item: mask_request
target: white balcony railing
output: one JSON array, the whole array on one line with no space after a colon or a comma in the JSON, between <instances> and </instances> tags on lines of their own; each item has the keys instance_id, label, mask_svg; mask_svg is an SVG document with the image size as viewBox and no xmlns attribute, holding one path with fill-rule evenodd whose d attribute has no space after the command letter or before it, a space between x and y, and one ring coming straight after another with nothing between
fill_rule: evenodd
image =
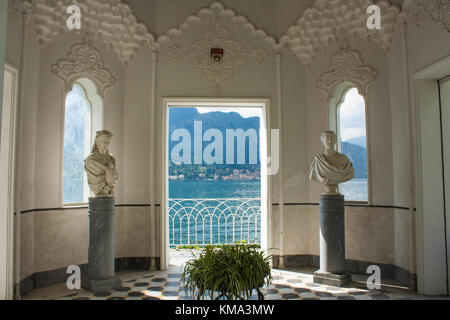
<instances>
[{"instance_id":1,"label":"white balcony railing","mask_svg":"<svg viewBox=\"0 0 450 320\"><path fill-rule=\"evenodd\" d=\"M240 241L245 241L251 243L259 244L261 237L261 201L258 197L249 199L169 199L169 245L172 247L178 246L195 245L199 246L210 244L228 244Z\"/></svg>"}]
</instances>

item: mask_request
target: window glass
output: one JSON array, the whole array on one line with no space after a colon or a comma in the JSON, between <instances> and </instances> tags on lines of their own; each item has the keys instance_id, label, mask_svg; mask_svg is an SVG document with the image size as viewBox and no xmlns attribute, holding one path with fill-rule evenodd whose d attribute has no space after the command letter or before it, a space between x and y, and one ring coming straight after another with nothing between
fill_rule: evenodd
<instances>
[{"instance_id":1,"label":"window glass","mask_svg":"<svg viewBox=\"0 0 450 320\"><path fill-rule=\"evenodd\" d=\"M341 104L338 108L338 129L339 151L347 156L353 164L355 173L355 178L345 183L341 184L339 188L341 193L345 196L345 201L368 201L367 164L366 128L365 113L365 103L364 99L358 92L357 88L352 88L346 92Z\"/></svg>"},{"instance_id":2,"label":"window glass","mask_svg":"<svg viewBox=\"0 0 450 320\"><path fill-rule=\"evenodd\" d=\"M86 98L86 94L81 86L75 84L71 92L67 94L65 104L64 152L63 190L63 200L64 204L73 204L87 202L89 194L86 176L84 169L84 160L90 152L91 138L91 106Z\"/></svg>"}]
</instances>

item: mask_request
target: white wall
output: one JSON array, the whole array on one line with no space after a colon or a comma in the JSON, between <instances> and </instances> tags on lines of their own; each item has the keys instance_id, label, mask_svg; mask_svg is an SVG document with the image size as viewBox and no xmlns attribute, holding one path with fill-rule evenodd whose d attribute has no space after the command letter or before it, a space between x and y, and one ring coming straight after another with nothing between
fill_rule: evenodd
<instances>
[{"instance_id":1,"label":"white wall","mask_svg":"<svg viewBox=\"0 0 450 320\"><path fill-rule=\"evenodd\" d=\"M223 83L221 94L214 93L210 82L190 62L185 55L172 62L165 52L172 44L186 49L207 30L209 26L201 25L188 29L183 38L163 43L159 51L156 72L156 95L152 97L152 49L142 48L126 67L99 41L93 42L103 55L105 65L117 79L116 86L106 91L105 128L115 134L111 150L118 159L119 170L116 203L150 205L150 182L152 173L156 182L156 204L160 204L163 194L159 183L163 168L161 161L163 97L187 96L192 97L263 97L272 99L272 128L278 128L278 110L282 107L283 167L283 182L275 175L272 180L272 203L279 203L278 184L283 184L284 203L293 204L284 206L285 255L318 255L318 207L307 203L316 203L322 187L307 180L309 165L315 153L321 152L320 131L330 128L329 103L315 85L316 81L328 68L332 57L340 47L332 45L317 56L310 67L306 68L287 46L282 49L281 72L282 106L277 105L276 55L267 41L238 26L230 35L248 48L263 48L267 57L261 64L247 63L238 68L231 79ZM370 145L370 204L379 207L347 208L347 259L388 264L413 272L410 248L410 218L409 211L391 207L409 207L411 200L408 185L410 180L407 105L407 90L401 34L397 31L389 54L374 44L349 39L349 48L360 52L365 63L380 73L370 87L367 96ZM72 34L61 35L39 49L34 31L26 38L24 95L22 103L22 179L21 210L60 208L63 116L64 91L61 81L50 72L50 66L66 55L71 45L80 42L81 36ZM22 278L34 273L87 262L87 209L31 211L21 216L22 233ZM298 19L301 13L312 1L228 0L225 4L271 35L279 37ZM150 207L120 207L116 213L116 257L150 257L153 238L150 229ZM188 15L195 14L199 8L209 5L210 1L157 0L151 1L127 0L139 20L143 21L154 35L158 36L181 24ZM408 33L410 73L450 53L447 34L431 23ZM278 247L278 206L273 206L273 244ZM12 60L20 56L20 45L11 37L8 41ZM160 254L159 233L160 211L156 209L156 255ZM150 155L150 143L156 129L156 154ZM151 106L155 98L155 128L151 127ZM21 34L21 25L10 22L12 33ZM156 168L155 173L150 172L151 160Z\"/></svg>"}]
</instances>

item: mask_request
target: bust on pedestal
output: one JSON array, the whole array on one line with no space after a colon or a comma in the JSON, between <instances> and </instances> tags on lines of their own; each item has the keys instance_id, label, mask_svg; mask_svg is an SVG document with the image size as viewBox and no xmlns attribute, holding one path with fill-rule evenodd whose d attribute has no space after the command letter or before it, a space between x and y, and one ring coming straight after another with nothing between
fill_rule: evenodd
<instances>
[{"instance_id":1,"label":"bust on pedestal","mask_svg":"<svg viewBox=\"0 0 450 320\"><path fill-rule=\"evenodd\" d=\"M345 216L344 197L337 190L338 184L351 180L354 176L354 172L353 165L346 156L340 153L335 150L336 140L336 134L332 131L324 131L321 135L321 140L325 148L324 153L315 156L310 169L310 180L320 182L325 184L325 192L319 197L320 219L320 269L314 273L314 282L324 284L336 286L343 286L351 281L351 275L345 271Z\"/></svg>"},{"instance_id":2,"label":"bust on pedestal","mask_svg":"<svg viewBox=\"0 0 450 320\"><path fill-rule=\"evenodd\" d=\"M109 147L113 134L107 130L97 131L94 144L91 153L85 160L85 170L87 174L88 184L91 191L94 195L89 198L88 213L89 211L89 236L88 259L88 267L87 276L82 276L82 287L93 292L97 292L106 291L112 289L117 289L121 287L121 280L115 273L114 226L114 213L115 209L114 186L118 177L115 158L109 152Z\"/></svg>"}]
</instances>

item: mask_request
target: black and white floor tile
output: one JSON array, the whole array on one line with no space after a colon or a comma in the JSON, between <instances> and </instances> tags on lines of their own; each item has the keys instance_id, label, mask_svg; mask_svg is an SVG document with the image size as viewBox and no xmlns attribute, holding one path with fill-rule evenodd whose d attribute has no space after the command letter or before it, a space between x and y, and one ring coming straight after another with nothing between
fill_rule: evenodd
<instances>
[{"instance_id":1,"label":"black and white floor tile","mask_svg":"<svg viewBox=\"0 0 450 320\"><path fill-rule=\"evenodd\" d=\"M353 282L349 286L342 288L316 284L312 282L312 275L301 271L273 270L273 281L272 285L262 290L266 300L395 300L426 299L426 297L418 295L408 290L368 290ZM124 287L120 290L112 290L107 292L93 293L82 290L53 298L57 300L195 300L195 296L190 293L186 293L184 286L180 279L181 269L175 266L171 266L165 271L148 272L150 271L120 273ZM250 300L258 300L255 292Z\"/></svg>"}]
</instances>

